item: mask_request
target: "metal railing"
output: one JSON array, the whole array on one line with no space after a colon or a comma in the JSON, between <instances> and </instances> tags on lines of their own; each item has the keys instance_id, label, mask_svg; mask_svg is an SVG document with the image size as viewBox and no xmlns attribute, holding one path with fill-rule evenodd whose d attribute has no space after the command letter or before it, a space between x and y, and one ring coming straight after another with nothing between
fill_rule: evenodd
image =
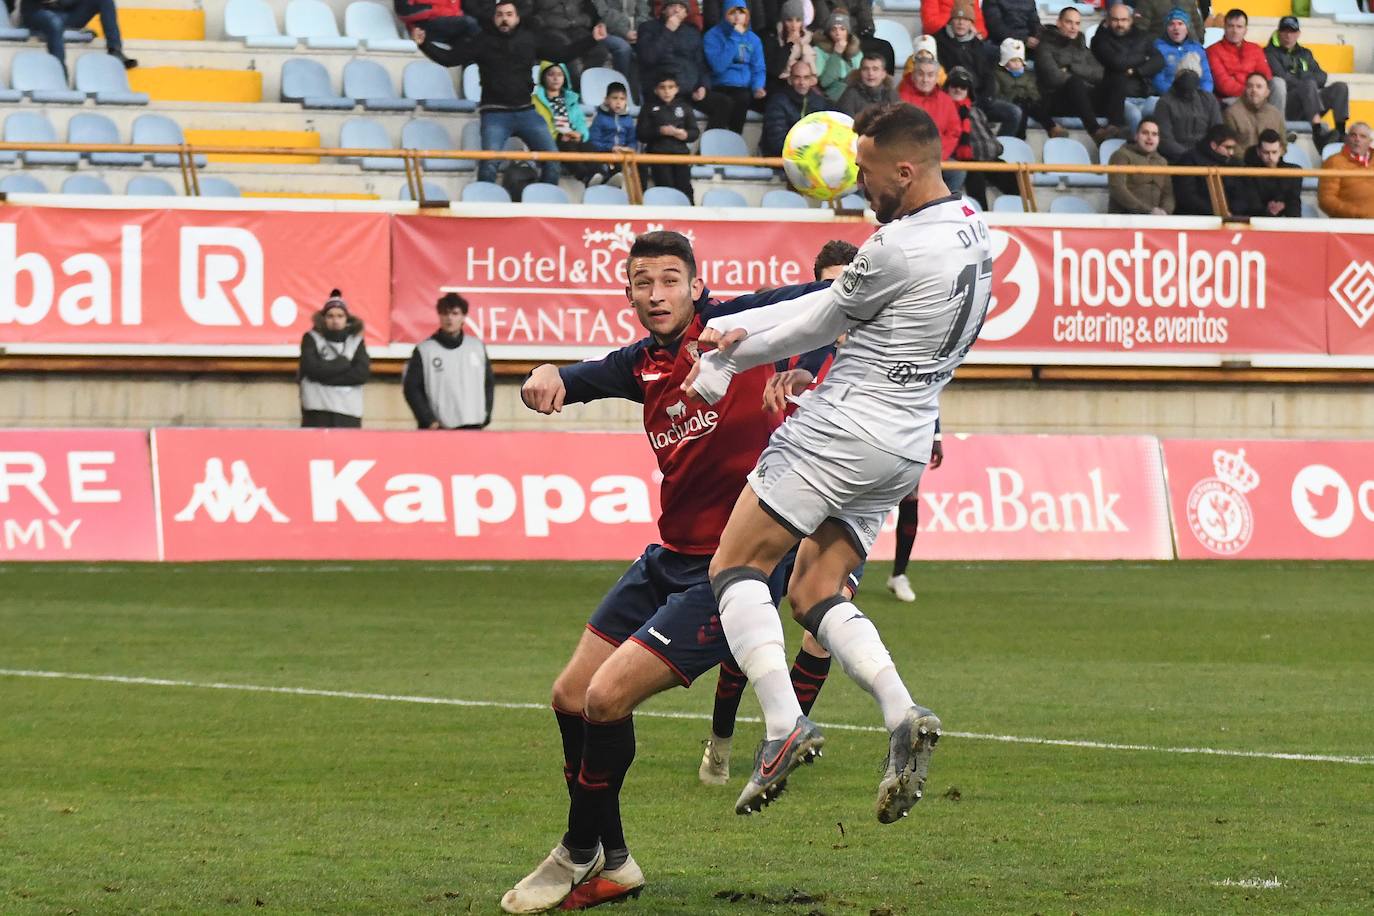
<instances>
[{"instance_id":1,"label":"metal railing","mask_svg":"<svg viewBox=\"0 0 1374 916\"><path fill-rule=\"evenodd\" d=\"M83 153L109 153L176 154L186 196L200 196L198 155L272 156L309 165L322 158L351 159L400 159L412 199L424 207L427 203L424 193L424 160L480 161L591 162L620 166L629 202L642 203L643 189L638 166L659 164L729 166L734 164L782 169L782 158L654 154L638 152L602 153L460 150L436 150L356 148L198 145L96 144L0 142L0 152L46 151ZM1038 174L1152 174L1205 177L1215 216L1231 217L1224 190L1223 179L1234 177L1277 177L1299 179L1309 177L1374 178L1374 169L1332 171L1320 169L1276 169L1248 167L1140 166L949 161L943 164L947 171L1014 173L1024 212L1039 212L1034 176Z\"/></svg>"}]
</instances>

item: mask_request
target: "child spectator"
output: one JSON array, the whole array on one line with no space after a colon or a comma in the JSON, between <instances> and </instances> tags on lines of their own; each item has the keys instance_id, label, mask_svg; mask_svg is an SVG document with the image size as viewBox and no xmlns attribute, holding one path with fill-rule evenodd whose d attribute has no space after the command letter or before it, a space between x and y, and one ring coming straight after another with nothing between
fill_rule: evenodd
<instances>
[{"instance_id":1,"label":"child spectator","mask_svg":"<svg viewBox=\"0 0 1374 916\"><path fill-rule=\"evenodd\" d=\"M544 119L559 150L573 152L592 151L593 147L587 143L589 132L578 94L568 87L569 75L564 65L549 63L540 72L540 86L535 88L532 98L535 108ZM597 163L573 162L567 165L572 175L587 184L599 171Z\"/></svg>"},{"instance_id":2,"label":"child spectator","mask_svg":"<svg viewBox=\"0 0 1374 916\"><path fill-rule=\"evenodd\" d=\"M1050 137L1067 137L1067 130L1055 123L1042 102L1037 82L1025 69L1025 44L1016 38L1007 38L1000 45L999 66L994 73L998 96L1018 106L1022 113L1019 124L1013 126L1012 135L1025 140L1028 119L1032 116L1045 127ZM1003 130L1007 130L1008 125L1003 125Z\"/></svg>"},{"instance_id":3,"label":"child spectator","mask_svg":"<svg viewBox=\"0 0 1374 916\"><path fill-rule=\"evenodd\" d=\"M647 100L641 112L637 128L638 139L643 143L645 152L663 154L690 154L689 144L697 139L699 132L692 106L679 99L676 75L669 70L658 75L654 88L654 98ZM689 165L666 165L656 164L648 167L654 185L675 187L694 202Z\"/></svg>"},{"instance_id":4,"label":"child spectator","mask_svg":"<svg viewBox=\"0 0 1374 916\"><path fill-rule=\"evenodd\" d=\"M598 108L590 130L590 146L597 150L607 152L632 152L636 143L635 133L636 126L633 118L627 114L628 104L628 89L622 82L611 82L608 87L604 101ZM603 166L588 184L596 183L597 179L606 180L619 168L615 166Z\"/></svg>"}]
</instances>

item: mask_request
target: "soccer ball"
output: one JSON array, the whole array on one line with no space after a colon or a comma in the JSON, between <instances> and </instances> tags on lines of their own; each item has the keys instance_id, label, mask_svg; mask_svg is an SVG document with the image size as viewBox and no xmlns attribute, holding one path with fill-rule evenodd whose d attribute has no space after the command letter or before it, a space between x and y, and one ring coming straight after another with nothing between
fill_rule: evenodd
<instances>
[{"instance_id":1,"label":"soccer ball","mask_svg":"<svg viewBox=\"0 0 1374 916\"><path fill-rule=\"evenodd\" d=\"M814 112L799 120L787 133L782 152L785 173L792 186L803 195L820 200L832 200L848 192L857 182L856 148L857 141L852 118L842 112Z\"/></svg>"}]
</instances>

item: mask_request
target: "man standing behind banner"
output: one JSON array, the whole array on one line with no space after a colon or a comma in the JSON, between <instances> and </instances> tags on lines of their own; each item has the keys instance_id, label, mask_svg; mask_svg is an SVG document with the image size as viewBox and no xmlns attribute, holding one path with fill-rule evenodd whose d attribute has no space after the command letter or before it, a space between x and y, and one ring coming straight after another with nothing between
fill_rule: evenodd
<instances>
[{"instance_id":1,"label":"man standing behind banner","mask_svg":"<svg viewBox=\"0 0 1374 916\"><path fill-rule=\"evenodd\" d=\"M363 340L363 321L349 312L339 290L335 289L318 313L314 314L312 329L302 336L298 374L303 427L360 427L363 410L363 386L370 378L370 358Z\"/></svg>"},{"instance_id":2,"label":"man standing behind banner","mask_svg":"<svg viewBox=\"0 0 1374 916\"><path fill-rule=\"evenodd\" d=\"M490 423L494 397L494 377L484 344L476 338L465 334L463 328L470 307L461 295L450 292L439 298L436 304L440 327L433 335L417 345L403 371L403 392L420 429L481 429Z\"/></svg>"}]
</instances>

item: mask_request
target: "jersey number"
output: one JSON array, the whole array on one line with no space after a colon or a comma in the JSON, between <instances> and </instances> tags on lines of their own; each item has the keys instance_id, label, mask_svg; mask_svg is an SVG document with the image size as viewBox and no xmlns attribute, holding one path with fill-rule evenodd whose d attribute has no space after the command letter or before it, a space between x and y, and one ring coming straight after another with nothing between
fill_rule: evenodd
<instances>
[{"instance_id":1,"label":"jersey number","mask_svg":"<svg viewBox=\"0 0 1374 916\"><path fill-rule=\"evenodd\" d=\"M983 260L980 264L969 264L960 271L950 301L959 301L959 307L949 330L936 356L940 359L948 358L959 345L974 309L975 302L979 301L980 285L981 280L982 301L987 302L987 288L990 284L992 275L992 258Z\"/></svg>"}]
</instances>

